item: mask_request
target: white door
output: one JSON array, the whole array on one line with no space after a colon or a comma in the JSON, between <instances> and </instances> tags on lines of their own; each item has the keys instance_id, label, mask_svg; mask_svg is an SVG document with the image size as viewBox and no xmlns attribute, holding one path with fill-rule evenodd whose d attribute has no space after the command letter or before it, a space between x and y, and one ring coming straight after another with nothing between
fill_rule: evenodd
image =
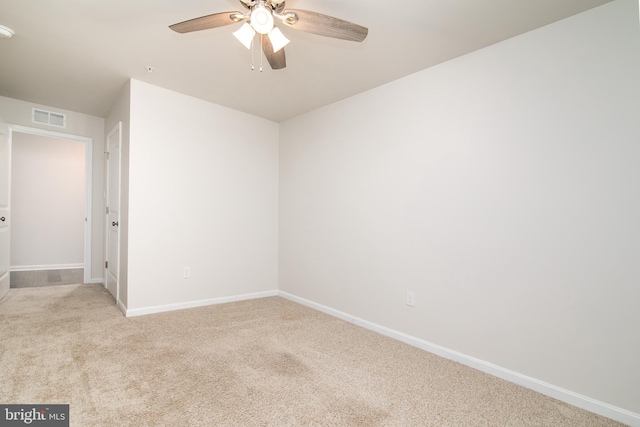
<instances>
[{"instance_id":1,"label":"white door","mask_svg":"<svg viewBox=\"0 0 640 427\"><path fill-rule=\"evenodd\" d=\"M4 123L0 123L0 299L5 296L10 287L10 234L10 209L11 165L11 130L8 125Z\"/></svg>"},{"instance_id":2,"label":"white door","mask_svg":"<svg viewBox=\"0 0 640 427\"><path fill-rule=\"evenodd\" d=\"M107 136L106 170L106 211L106 249L105 275L106 287L118 303L119 301L118 283L119 277L119 257L120 235L119 231L120 225L120 159L121 121Z\"/></svg>"}]
</instances>

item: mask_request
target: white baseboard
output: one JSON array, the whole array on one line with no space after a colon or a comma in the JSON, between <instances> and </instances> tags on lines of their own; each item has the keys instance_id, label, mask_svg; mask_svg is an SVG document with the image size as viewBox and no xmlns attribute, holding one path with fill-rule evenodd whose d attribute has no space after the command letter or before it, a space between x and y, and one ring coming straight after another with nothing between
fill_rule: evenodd
<instances>
[{"instance_id":1,"label":"white baseboard","mask_svg":"<svg viewBox=\"0 0 640 427\"><path fill-rule=\"evenodd\" d=\"M125 306L121 300L118 300L117 303L117 305L122 312L125 316L126 318L127 314L127 309L126 304Z\"/></svg>"},{"instance_id":2,"label":"white baseboard","mask_svg":"<svg viewBox=\"0 0 640 427\"><path fill-rule=\"evenodd\" d=\"M84 263L78 263L76 264L65 264L43 265L38 265L16 266L11 266L9 271L24 271L45 270L52 270L75 269L80 269L84 268Z\"/></svg>"},{"instance_id":3,"label":"white baseboard","mask_svg":"<svg viewBox=\"0 0 640 427\"><path fill-rule=\"evenodd\" d=\"M275 291L270 291L224 297L202 300L180 303L149 307L134 309L125 309L125 313L126 317L132 317L176 310L199 307L219 304L267 297L278 296L278 291L274 290Z\"/></svg>"},{"instance_id":4,"label":"white baseboard","mask_svg":"<svg viewBox=\"0 0 640 427\"><path fill-rule=\"evenodd\" d=\"M92 284L103 284L103 278L91 278L90 280L85 283Z\"/></svg>"},{"instance_id":5,"label":"white baseboard","mask_svg":"<svg viewBox=\"0 0 640 427\"><path fill-rule=\"evenodd\" d=\"M304 305L322 312L397 340L453 361L463 364L478 370L519 385L572 405L634 427L640 427L640 414L635 413L588 397L571 391L501 367L490 363L397 331L390 329L300 297L285 292L279 291L278 295L295 302Z\"/></svg>"}]
</instances>

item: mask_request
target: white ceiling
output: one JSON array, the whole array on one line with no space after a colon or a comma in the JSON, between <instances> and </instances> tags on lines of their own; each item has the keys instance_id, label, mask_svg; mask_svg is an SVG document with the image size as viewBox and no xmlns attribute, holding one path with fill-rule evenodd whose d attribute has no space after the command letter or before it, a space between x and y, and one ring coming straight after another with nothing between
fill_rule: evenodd
<instances>
[{"instance_id":1,"label":"white ceiling","mask_svg":"<svg viewBox=\"0 0 640 427\"><path fill-rule=\"evenodd\" d=\"M286 7L316 11L369 27L369 37L362 43L335 40L304 33L287 27L281 30L292 40L286 48L287 68L273 72L264 59L264 72L250 70L251 53L231 35L240 24L182 35L168 29L171 24L211 13L244 10L237 0L0 0L0 24L12 28L16 34L12 39L0 39L0 95L92 115L104 117L128 79L133 78L278 122L528 31L606 3L612 0L410 0L403 2L375 0L287 0ZM153 66L153 73L147 73L146 66Z\"/></svg>"}]
</instances>

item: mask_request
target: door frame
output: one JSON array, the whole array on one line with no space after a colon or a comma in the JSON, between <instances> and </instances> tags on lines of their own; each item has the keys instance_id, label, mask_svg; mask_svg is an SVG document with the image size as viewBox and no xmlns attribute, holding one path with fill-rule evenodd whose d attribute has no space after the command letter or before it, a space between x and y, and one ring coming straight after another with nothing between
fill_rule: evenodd
<instances>
[{"instance_id":1,"label":"door frame","mask_svg":"<svg viewBox=\"0 0 640 427\"><path fill-rule=\"evenodd\" d=\"M93 181L92 176L93 142L93 138L70 134L13 124L8 124L14 134L19 133L70 140L85 143L85 216L84 239L84 283L92 283L91 275L92 255L92 185Z\"/></svg>"},{"instance_id":2,"label":"door frame","mask_svg":"<svg viewBox=\"0 0 640 427\"><path fill-rule=\"evenodd\" d=\"M103 265L104 287L107 288L109 271L106 265L109 255L109 214L106 210L110 188L110 161L117 161L118 168L118 224L121 220L120 212L122 196L121 194L122 186L121 181L122 175L121 171L122 145L122 123L120 120L107 135L105 139L104 189L104 203L105 209L103 209L104 219L104 261ZM120 226L118 226L117 237L116 257L118 258L118 267L116 271L116 293L115 298L116 304L121 305L120 298L120 255L121 239ZM110 155L110 146L109 144L110 138L117 133L119 150L117 159L112 159Z\"/></svg>"},{"instance_id":3,"label":"door frame","mask_svg":"<svg viewBox=\"0 0 640 427\"><path fill-rule=\"evenodd\" d=\"M0 135L5 135L7 144L6 147L6 161L7 165L6 176L6 182L2 183L4 192L6 189L6 208L3 203L0 207L0 212L3 216L2 220L5 221L5 214L7 218L7 222L0 226L0 232L6 233L7 239L6 243L1 246L0 251L7 250L6 256L7 266L6 264L7 271L0 271L0 299L4 298L10 289L10 279L11 273L10 264L10 241L11 215L11 174L12 166L11 162L12 156L12 129L8 123L0 122L2 127ZM6 128L6 136L4 130Z\"/></svg>"}]
</instances>

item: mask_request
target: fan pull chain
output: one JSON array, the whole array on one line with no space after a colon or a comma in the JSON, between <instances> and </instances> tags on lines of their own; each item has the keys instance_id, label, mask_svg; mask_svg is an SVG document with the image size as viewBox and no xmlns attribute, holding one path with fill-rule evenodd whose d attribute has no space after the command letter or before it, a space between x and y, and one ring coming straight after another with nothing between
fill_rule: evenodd
<instances>
[{"instance_id":1,"label":"fan pull chain","mask_svg":"<svg viewBox=\"0 0 640 427\"><path fill-rule=\"evenodd\" d=\"M260 55L260 71L262 74L263 70L263 56L264 56L261 52ZM261 42L261 46L263 45L262 40L263 42L262 38L265 36L262 34L260 36Z\"/></svg>"},{"instance_id":2,"label":"fan pull chain","mask_svg":"<svg viewBox=\"0 0 640 427\"><path fill-rule=\"evenodd\" d=\"M252 71L255 69L254 62L254 58L255 42L255 38L253 38L251 44L251 69Z\"/></svg>"}]
</instances>

